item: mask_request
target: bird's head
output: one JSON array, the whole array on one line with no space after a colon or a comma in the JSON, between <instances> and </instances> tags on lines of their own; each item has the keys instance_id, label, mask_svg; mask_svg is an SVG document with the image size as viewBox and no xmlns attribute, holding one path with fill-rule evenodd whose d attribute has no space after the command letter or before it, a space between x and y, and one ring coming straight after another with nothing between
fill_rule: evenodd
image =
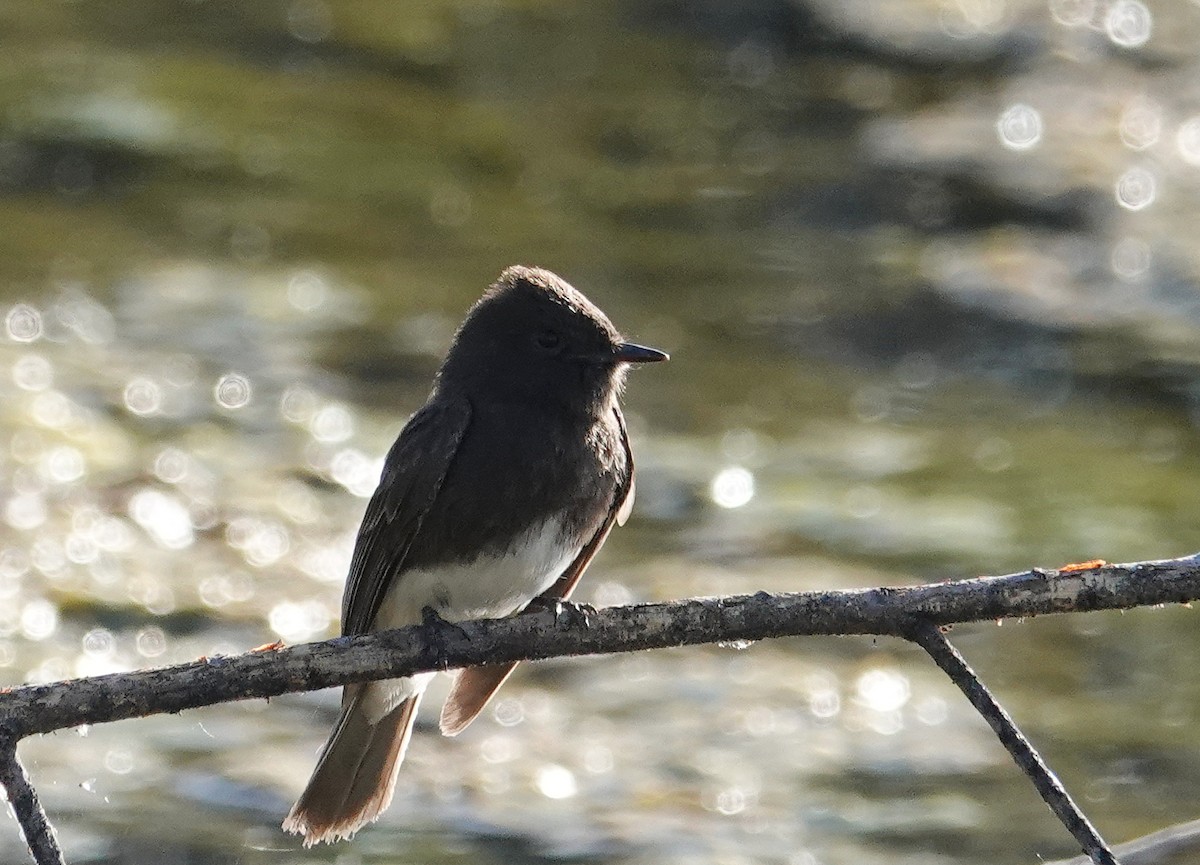
<instances>
[{"instance_id":1,"label":"bird's head","mask_svg":"<svg viewBox=\"0 0 1200 865\"><path fill-rule=\"evenodd\" d=\"M598 414L618 395L628 365L666 360L668 356L661 351L625 342L605 314L580 292L548 270L514 265L506 269L468 313L439 372L439 386L460 388L474 397L562 405L569 409Z\"/></svg>"}]
</instances>

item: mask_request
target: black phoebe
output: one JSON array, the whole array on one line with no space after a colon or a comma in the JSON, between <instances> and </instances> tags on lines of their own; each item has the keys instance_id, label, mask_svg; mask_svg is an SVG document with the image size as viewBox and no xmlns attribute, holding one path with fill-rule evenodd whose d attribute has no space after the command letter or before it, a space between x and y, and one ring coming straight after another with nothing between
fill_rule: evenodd
<instances>
[{"instance_id":1,"label":"black phoebe","mask_svg":"<svg viewBox=\"0 0 1200 865\"><path fill-rule=\"evenodd\" d=\"M608 318L580 292L547 270L510 266L469 311L439 371L427 402L407 423L389 453L359 531L343 599L342 634L352 635L422 623L428 607L450 621L508 616L536 599L566 600L615 523L623 524L634 499L634 465L618 399L628 364L667 360L666 353L624 342ZM388 808L423 691L434 674L346 686L341 713L306 788L282 825L286 831L303 834L305 846L347 838ZM459 672L441 713L441 732L456 736L477 716L516 664L468 668Z\"/></svg>"}]
</instances>

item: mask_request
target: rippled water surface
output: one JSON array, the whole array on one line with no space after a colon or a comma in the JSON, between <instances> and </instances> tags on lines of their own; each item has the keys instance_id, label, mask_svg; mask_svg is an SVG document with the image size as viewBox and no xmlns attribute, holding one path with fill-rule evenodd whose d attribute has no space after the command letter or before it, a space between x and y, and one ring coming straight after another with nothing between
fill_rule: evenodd
<instances>
[{"instance_id":1,"label":"rippled water surface","mask_svg":"<svg viewBox=\"0 0 1200 865\"><path fill-rule=\"evenodd\" d=\"M552 267L590 295L631 338L670 350L673 362L632 375L626 399L639 467L638 508L592 567L580 595L598 605L706 594L907 584L1100 557L1115 561L1174 556L1198 549L1199 396L1200 7L1193 3L890 0L743 4L488 2L47 2L0 9L0 683L12 685L150 666L333 635L353 536L390 441L421 402L458 319L505 264ZM842 638L689 649L526 665L483 719L457 740L440 738L431 720L446 683L436 683L389 813L352 843L307 852L277 829L329 728L337 695L309 694L61 733L23 743L22 751L72 862L603 863L1024 863L1072 855L1074 846L966 703L919 652L893 641ZM1155 609L956 628L952 636L1113 842L1195 817L1200 808L1200 646L1190 609ZM2 861L26 861L13 821L0 836Z\"/></svg>"}]
</instances>

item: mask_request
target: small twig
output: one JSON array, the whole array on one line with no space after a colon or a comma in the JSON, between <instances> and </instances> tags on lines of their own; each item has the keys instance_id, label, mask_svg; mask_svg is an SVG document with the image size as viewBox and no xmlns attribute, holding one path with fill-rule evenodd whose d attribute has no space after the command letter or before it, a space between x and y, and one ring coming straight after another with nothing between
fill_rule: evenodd
<instances>
[{"instance_id":1,"label":"small twig","mask_svg":"<svg viewBox=\"0 0 1200 865\"><path fill-rule=\"evenodd\" d=\"M37 865L66 865L54 831L42 806L38 796L17 756L15 739L5 738L0 741L0 784L4 787L29 849Z\"/></svg>"},{"instance_id":2,"label":"small twig","mask_svg":"<svg viewBox=\"0 0 1200 865\"><path fill-rule=\"evenodd\" d=\"M936 624L917 619L905 633L906 638L920 645L963 692L975 708L986 720L1020 768L1029 776L1042 798L1076 840L1095 865L1119 865L1112 851L1072 799L1056 776L958 652L948 641Z\"/></svg>"}]
</instances>

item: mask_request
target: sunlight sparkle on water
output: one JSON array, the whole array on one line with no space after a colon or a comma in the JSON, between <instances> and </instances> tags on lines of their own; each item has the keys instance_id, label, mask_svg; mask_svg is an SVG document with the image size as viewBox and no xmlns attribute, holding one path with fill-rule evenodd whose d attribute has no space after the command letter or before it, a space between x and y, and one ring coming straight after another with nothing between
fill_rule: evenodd
<instances>
[{"instance_id":1,"label":"sunlight sparkle on water","mask_svg":"<svg viewBox=\"0 0 1200 865\"><path fill-rule=\"evenodd\" d=\"M220 377L214 388L214 397L220 406L227 409L238 409L244 407L251 401L252 395L251 383L247 377L238 373L230 372Z\"/></svg>"},{"instance_id":2,"label":"sunlight sparkle on water","mask_svg":"<svg viewBox=\"0 0 1200 865\"><path fill-rule=\"evenodd\" d=\"M911 695L909 682L906 676L895 670L876 669L861 674L856 683L856 695L862 703L875 711L888 712L901 708L907 703Z\"/></svg>"},{"instance_id":3,"label":"sunlight sparkle on water","mask_svg":"<svg viewBox=\"0 0 1200 865\"><path fill-rule=\"evenodd\" d=\"M333 458L330 464L330 473L335 481L360 498L366 498L371 496L378 484L383 466L383 459L371 459L355 448L347 448L338 452Z\"/></svg>"},{"instance_id":4,"label":"sunlight sparkle on water","mask_svg":"<svg viewBox=\"0 0 1200 865\"><path fill-rule=\"evenodd\" d=\"M321 307L327 300L329 293L328 285L319 275L311 271L302 271L293 275L288 281L287 296L290 303L297 309L303 312L312 312Z\"/></svg>"},{"instance_id":5,"label":"sunlight sparkle on water","mask_svg":"<svg viewBox=\"0 0 1200 865\"><path fill-rule=\"evenodd\" d=\"M510 762L519 758L522 752L514 738L507 735L493 735L484 740L479 749L480 756L488 763L495 764Z\"/></svg>"},{"instance_id":6,"label":"sunlight sparkle on water","mask_svg":"<svg viewBox=\"0 0 1200 865\"><path fill-rule=\"evenodd\" d=\"M723 508L734 509L744 506L752 500L755 494L755 479L753 473L739 465L722 469L713 479L710 486L710 495L715 504Z\"/></svg>"},{"instance_id":7,"label":"sunlight sparkle on water","mask_svg":"<svg viewBox=\"0 0 1200 865\"><path fill-rule=\"evenodd\" d=\"M1118 180L1115 186L1116 199L1121 206L1132 211L1139 211L1149 206L1154 202L1157 192L1157 180L1155 176L1150 170L1143 167L1133 167L1124 173Z\"/></svg>"},{"instance_id":8,"label":"sunlight sparkle on water","mask_svg":"<svg viewBox=\"0 0 1200 865\"><path fill-rule=\"evenodd\" d=\"M833 688L820 688L810 692L808 700L809 710L816 718L827 719L837 716L841 710L841 699L838 691Z\"/></svg>"},{"instance_id":9,"label":"sunlight sparkle on water","mask_svg":"<svg viewBox=\"0 0 1200 865\"><path fill-rule=\"evenodd\" d=\"M247 562L252 565L262 567L273 564L287 554L291 544L290 535L283 525L273 520L266 520L253 517L240 517L230 522L226 532L227 539L231 546L241 550Z\"/></svg>"},{"instance_id":10,"label":"sunlight sparkle on water","mask_svg":"<svg viewBox=\"0 0 1200 865\"><path fill-rule=\"evenodd\" d=\"M1018 103L1007 108L999 117L996 124L996 130L1002 144L1011 150L1022 151L1031 149L1039 144L1043 135L1043 122L1040 113L1031 106Z\"/></svg>"},{"instance_id":11,"label":"sunlight sparkle on water","mask_svg":"<svg viewBox=\"0 0 1200 865\"><path fill-rule=\"evenodd\" d=\"M1181 158L1191 166L1200 168L1200 116L1193 116L1181 125L1176 136L1176 146Z\"/></svg>"},{"instance_id":12,"label":"sunlight sparkle on water","mask_svg":"<svg viewBox=\"0 0 1200 865\"><path fill-rule=\"evenodd\" d=\"M133 530L125 519L102 513L94 509L89 511L80 510L73 519L74 532L87 535L100 549L110 552L120 552L128 550L134 546L135 540Z\"/></svg>"},{"instance_id":13,"label":"sunlight sparkle on water","mask_svg":"<svg viewBox=\"0 0 1200 865\"><path fill-rule=\"evenodd\" d=\"M158 383L147 377L139 377L130 381L124 389L123 398L125 406L131 413L141 416L148 416L156 413L160 410L162 403L162 390Z\"/></svg>"},{"instance_id":14,"label":"sunlight sparkle on water","mask_svg":"<svg viewBox=\"0 0 1200 865\"><path fill-rule=\"evenodd\" d=\"M167 640L165 632L161 628L150 626L140 630L136 637L135 644L138 654L145 658L155 658L164 654L167 648Z\"/></svg>"},{"instance_id":15,"label":"sunlight sparkle on water","mask_svg":"<svg viewBox=\"0 0 1200 865\"><path fill-rule=\"evenodd\" d=\"M0 548L0 596L7 596L9 592L7 584L16 584L18 580L28 572L29 564L28 557L23 550L13 547Z\"/></svg>"},{"instance_id":16,"label":"sunlight sparkle on water","mask_svg":"<svg viewBox=\"0 0 1200 865\"><path fill-rule=\"evenodd\" d=\"M1124 48L1135 48L1143 46L1151 37L1153 22L1150 10L1139 0L1118 0L1109 7L1104 20L1105 32L1113 43Z\"/></svg>"},{"instance_id":17,"label":"sunlight sparkle on water","mask_svg":"<svg viewBox=\"0 0 1200 865\"><path fill-rule=\"evenodd\" d=\"M24 493L13 496L7 501L4 512L5 520L13 529L24 530L30 530L42 525L46 521L47 513L45 499L38 493Z\"/></svg>"},{"instance_id":18,"label":"sunlight sparkle on water","mask_svg":"<svg viewBox=\"0 0 1200 865\"><path fill-rule=\"evenodd\" d=\"M54 634L58 626L58 608L52 603L43 599L30 600L22 609L20 617L20 625L22 633L27 639L38 641L43 640Z\"/></svg>"},{"instance_id":19,"label":"sunlight sparkle on water","mask_svg":"<svg viewBox=\"0 0 1200 865\"><path fill-rule=\"evenodd\" d=\"M330 623L329 613L321 603L312 600L303 602L282 601L272 608L268 616L269 627L281 638L288 641L300 641L309 639L324 632Z\"/></svg>"},{"instance_id":20,"label":"sunlight sparkle on water","mask_svg":"<svg viewBox=\"0 0 1200 865\"><path fill-rule=\"evenodd\" d=\"M281 512L287 516L292 522L303 525L315 524L321 520L322 516L321 504L314 492L299 481L285 481L280 487L276 497L276 501Z\"/></svg>"},{"instance_id":21,"label":"sunlight sparkle on water","mask_svg":"<svg viewBox=\"0 0 1200 865\"><path fill-rule=\"evenodd\" d=\"M191 545L194 539L192 524L187 508L175 498L156 490L144 489L135 494L130 501L129 510L130 516L150 535L160 544L169 549L182 549Z\"/></svg>"},{"instance_id":22,"label":"sunlight sparkle on water","mask_svg":"<svg viewBox=\"0 0 1200 865\"><path fill-rule=\"evenodd\" d=\"M61 484L71 483L82 478L86 470L83 454L77 449L68 445L61 445L48 450L40 459L38 469L43 478L54 483Z\"/></svg>"},{"instance_id":23,"label":"sunlight sparkle on water","mask_svg":"<svg viewBox=\"0 0 1200 865\"><path fill-rule=\"evenodd\" d=\"M1144 278L1152 265L1153 257L1152 251L1148 243L1138 238L1130 237L1123 237L1114 244L1110 257L1110 266L1117 277L1127 282L1133 282Z\"/></svg>"},{"instance_id":24,"label":"sunlight sparkle on water","mask_svg":"<svg viewBox=\"0 0 1200 865\"><path fill-rule=\"evenodd\" d=\"M321 582L339 582L345 579L347 566L351 556L350 547L353 541L352 535L345 545L332 545L308 546L300 551L297 564L305 574Z\"/></svg>"},{"instance_id":25,"label":"sunlight sparkle on water","mask_svg":"<svg viewBox=\"0 0 1200 865\"><path fill-rule=\"evenodd\" d=\"M47 390L37 395L31 407L30 414L37 423L49 429L62 430L72 425L75 421L79 420L78 409L64 394L54 390Z\"/></svg>"},{"instance_id":26,"label":"sunlight sparkle on water","mask_svg":"<svg viewBox=\"0 0 1200 865\"><path fill-rule=\"evenodd\" d=\"M41 313L35 308L27 304L16 304L7 313L5 319L6 331L10 339L16 342L28 343L36 341L43 334L43 323Z\"/></svg>"},{"instance_id":27,"label":"sunlight sparkle on water","mask_svg":"<svg viewBox=\"0 0 1200 865\"><path fill-rule=\"evenodd\" d=\"M493 715L497 723L505 727L516 726L524 721L524 708L518 699L509 697L498 700L493 709Z\"/></svg>"},{"instance_id":28,"label":"sunlight sparkle on water","mask_svg":"<svg viewBox=\"0 0 1200 865\"><path fill-rule=\"evenodd\" d=\"M557 764L548 764L538 768L535 783L539 791L549 799L563 799L575 796L579 792L574 774L567 768Z\"/></svg>"},{"instance_id":29,"label":"sunlight sparkle on water","mask_svg":"<svg viewBox=\"0 0 1200 865\"><path fill-rule=\"evenodd\" d=\"M300 385L293 385L286 389L280 401L280 412L283 418L292 423L299 424L308 424L317 410L317 397L312 391Z\"/></svg>"},{"instance_id":30,"label":"sunlight sparkle on water","mask_svg":"<svg viewBox=\"0 0 1200 865\"><path fill-rule=\"evenodd\" d=\"M610 772L614 769L615 763L613 750L605 745L596 744L586 747L583 753L584 768L591 774L602 774Z\"/></svg>"},{"instance_id":31,"label":"sunlight sparkle on water","mask_svg":"<svg viewBox=\"0 0 1200 865\"><path fill-rule=\"evenodd\" d=\"M63 547L55 537L43 535L36 539L31 549L31 561L35 569L48 578L52 580L59 578L66 569L68 563Z\"/></svg>"},{"instance_id":32,"label":"sunlight sparkle on water","mask_svg":"<svg viewBox=\"0 0 1200 865\"><path fill-rule=\"evenodd\" d=\"M1095 0L1050 0L1049 6L1052 17L1059 23L1065 26L1076 27L1090 24L1095 12Z\"/></svg>"},{"instance_id":33,"label":"sunlight sparkle on water","mask_svg":"<svg viewBox=\"0 0 1200 865\"><path fill-rule=\"evenodd\" d=\"M99 558L99 548L93 539L85 535L73 532L67 536L63 544L63 550L66 557L71 563L81 565L91 564Z\"/></svg>"},{"instance_id":34,"label":"sunlight sparkle on water","mask_svg":"<svg viewBox=\"0 0 1200 865\"><path fill-rule=\"evenodd\" d=\"M311 433L316 440L329 443L345 441L353 435L355 426L354 417L350 410L343 405L334 403L326 406L317 411L312 417L309 427Z\"/></svg>"},{"instance_id":35,"label":"sunlight sparkle on water","mask_svg":"<svg viewBox=\"0 0 1200 865\"><path fill-rule=\"evenodd\" d=\"M255 594L255 581L246 573L241 570L207 576L199 583L198 590L201 601L208 606L216 608L232 603L242 603L251 600Z\"/></svg>"},{"instance_id":36,"label":"sunlight sparkle on water","mask_svg":"<svg viewBox=\"0 0 1200 865\"><path fill-rule=\"evenodd\" d=\"M1162 108L1159 103L1147 97L1139 97L1131 102L1123 111L1119 123L1119 134L1125 146L1133 150L1142 151L1157 143L1162 133Z\"/></svg>"},{"instance_id":37,"label":"sunlight sparkle on water","mask_svg":"<svg viewBox=\"0 0 1200 865\"><path fill-rule=\"evenodd\" d=\"M720 442L721 455L731 462L750 465L760 464L763 456L768 449L769 443L763 435L752 429L743 427L728 430L722 436Z\"/></svg>"},{"instance_id":38,"label":"sunlight sparkle on water","mask_svg":"<svg viewBox=\"0 0 1200 865\"><path fill-rule=\"evenodd\" d=\"M746 810L754 798L751 792L738 786L734 786L707 792L702 797L702 808L727 816L736 815Z\"/></svg>"},{"instance_id":39,"label":"sunlight sparkle on water","mask_svg":"<svg viewBox=\"0 0 1200 865\"><path fill-rule=\"evenodd\" d=\"M88 655L103 658L111 656L116 648L116 642L112 632L104 628L93 628L84 635L81 642L82 651Z\"/></svg>"},{"instance_id":40,"label":"sunlight sparkle on water","mask_svg":"<svg viewBox=\"0 0 1200 865\"><path fill-rule=\"evenodd\" d=\"M175 447L166 447L155 457L153 468L155 476L164 483L173 484L181 483L187 475L190 463L190 458L186 453Z\"/></svg>"},{"instance_id":41,"label":"sunlight sparkle on water","mask_svg":"<svg viewBox=\"0 0 1200 865\"><path fill-rule=\"evenodd\" d=\"M122 775L127 774L132 771L134 764L133 756L128 750L121 748L115 748L108 750L104 758L104 764L106 769L114 774Z\"/></svg>"},{"instance_id":42,"label":"sunlight sparkle on water","mask_svg":"<svg viewBox=\"0 0 1200 865\"><path fill-rule=\"evenodd\" d=\"M40 355L34 354L27 354L17 358L12 367L12 379L19 388L29 391L43 391L53 384L53 366L49 361Z\"/></svg>"},{"instance_id":43,"label":"sunlight sparkle on water","mask_svg":"<svg viewBox=\"0 0 1200 865\"><path fill-rule=\"evenodd\" d=\"M961 0L952 4L943 4L939 22L944 33L954 38L970 38L993 31L1003 23L1009 13L1007 0Z\"/></svg>"}]
</instances>

